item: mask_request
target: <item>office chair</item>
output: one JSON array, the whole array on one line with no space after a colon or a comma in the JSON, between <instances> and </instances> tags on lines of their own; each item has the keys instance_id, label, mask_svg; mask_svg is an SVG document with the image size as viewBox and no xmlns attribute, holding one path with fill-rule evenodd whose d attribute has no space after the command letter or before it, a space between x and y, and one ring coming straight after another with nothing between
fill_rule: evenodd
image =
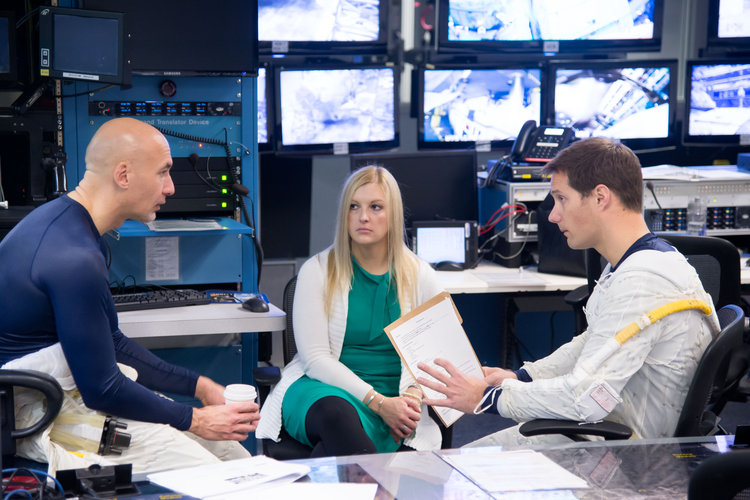
<instances>
[{"instance_id":1,"label":"office chair","mask_svg":"<svg viewBox=\"0 0 750 500\"><path fill-rule=\"evenodd\" d=\"M730 500L736 498L738 493L745 489L750 487L750 476L748 472L750 468L750 450L733 450L728 452L712 456L701 463L691 474L688 486L688 500ZM744 494L741 498L747 498Z\"/></svg>"},{"instance_id":2,"label":"office chair","mask_svg":"<svg viewBox=\"0 0 750 500\"><path fill-rule=\"evenodd\" d=\"M730 241L716 237L679 234L666 234L659 236L674 247L687 258L688 262L695 268L705 289L711 296L717 310L728 304L741 304L740 264L739 251ZM588 283L568 293L565 297L565 302L573 307L575 318L577 333L582 332L586 327L586 321L583 309L606 263L594 249L587 249L585 259Z\"/></svg>"},{"instance_id":3,"label":"office chair","mask_svg":"<svg viewBox=\"0 0 750 500\"><path fill-rule=\"evenodd\" d=\"M724 406L728 393L726 388L736 384L741 374L737 374L733 380L728 375L731 354L742 345L744 329L744 312L737 305L726 305L717 312L721 329L718 335L709 343L698 364L692 380L673 437L702 436L712 435L718 432L726 433L718 424L718 414ZM581 435L595 435L610 439L627 439L632 433L628 427L618 423L608 422L580 424L581 422L550 419L537 419L522 424L519 430L525 437L546 434L563 434L574 440L586 440Z\"/></svg>"},{"instance_id":4,"label":"office chair","mask_svg":"<svg viewBox=\"0 0 750 500\"><path fill-rule=\"evenodd\" d=\"M15 461L13 456L16 452L16 439L28 437L41 431L51 424L58 414L61 408L63 400L63 390L57 381L50 375L36 371L1 369L0 374L0 446L2 450L2 465L4 461L6 469L9 461ZM21 429L15 429L15 414L14 387L24 387L41 392L46 397L46 410L42 418L29 427Z\"/></svg>"},{"instance_id":5,"label":"office chair","mask_svg":"<svg viewBox=\"0 0 750 500\"><path fill-rule=\"evenodd\" d=\"M292 438L282 426L278 442L268 439L261 440L264 454L274 459L285 460L308 458L312 452L312 448ZM286 312L286 328L283 333L283 357L285 365L289 363L297 353L293 327L293 302L296 286L297 277L293 276L284 288L282 309ZM280 380L281 374L279 367L259 367L254 370L254 376L259 389L259 398L261 405L269 393L272 386ZM443 426L433 409L429 406L428 410L429 414L438 425L441 431L442 439L441 448L450 448L452 440L452 428Z\"/></svg>"}]
</instances>

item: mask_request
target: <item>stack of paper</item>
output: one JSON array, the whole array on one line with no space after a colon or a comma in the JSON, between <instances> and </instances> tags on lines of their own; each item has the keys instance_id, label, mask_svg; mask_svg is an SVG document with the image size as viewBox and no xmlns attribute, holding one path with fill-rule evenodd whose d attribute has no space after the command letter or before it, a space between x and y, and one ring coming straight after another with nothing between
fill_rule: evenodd
<instances>
[{"instance_id":1,"label":"stack of paper","mask_svg":"<svg viewBox=\"0 0 750 500\"><path fill-rule=\"evenodd\" d=\"M288 483L306 475L310 472L310 468L304 465L281 462L262 455L207 465L149 474L148 478L151 482L184 494L203 499L209 498L216 499L274 484Z\"/></svg>"}]
</instances>

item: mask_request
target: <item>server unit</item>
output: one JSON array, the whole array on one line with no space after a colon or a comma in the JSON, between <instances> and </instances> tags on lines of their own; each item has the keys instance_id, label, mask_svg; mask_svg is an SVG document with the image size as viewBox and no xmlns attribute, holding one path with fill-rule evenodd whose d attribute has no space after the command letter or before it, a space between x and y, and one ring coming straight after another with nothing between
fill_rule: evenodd
<instances>
[{"instance_id":1,"label":"server unit","mask_svg":"<svg viewBox=\"0 0 750 500\"><path fill-rule=\"evenodd\" d=\"M707 235L717 236L750 235L750 173L746 179L737 179L652 180L655 196L662 208L660 209L650 190L644 187L644 216L652 231L678 232L687 230L686 215L688 202L697 196L701 198L707 208Z\"/></svg>"}]
</instances>

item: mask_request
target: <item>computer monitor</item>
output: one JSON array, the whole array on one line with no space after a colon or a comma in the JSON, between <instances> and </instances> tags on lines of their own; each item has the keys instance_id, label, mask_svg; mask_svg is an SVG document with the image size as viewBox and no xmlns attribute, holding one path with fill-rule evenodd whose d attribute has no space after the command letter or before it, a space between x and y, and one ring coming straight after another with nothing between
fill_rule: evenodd
<instances>
[{"instance_id":1,"label":"computer monitor","mask_svg":"<svg viewBox=\"0 0 750 500\"><path fill-rule=\"evenodd\" d=\"M250 0L224 0L208 3L203 0L80 0L83 8L104 11L125 13L129 44L129 55L132 71L139 74L174 76L209 75L256 75L258 64L258 27L257 22L258 2Z\"/></svg>"},{"instance_id":2,"label":"computer monitor","mask_svg":"<svg viewBox=\"0 0 750 500\"><path fill-rule=\"evenodd\" d=\"M458 148L463 147L489 150L498 147L510 146L525 122L531 120L541 123L544 102L543 95L542 72L540 65L519 67L468 67L450 66L422 67L417 70L419 90L417 94L421 116L418 122L418 148Z\"/></svg>"},{"instance_id":3,"label":"computer monitor","mask_svg":"<svg viewBox=\"0 0 750 500\"><path fill-rule=\"evenodd\" d=\"M746 51L750 50L750 2L743 0L710 0L709 7L707 38L707 46L711 48L715 47L733 51L742 50Z\"/></svg>"},{"instance_id":4,"label":"computer monitor","mask_svg":"<svg viewBox=\"0 0 750 500\"><path fill-rule=\"evenodd\" d=\"M79 9L56 7L40 7L40 74L48 77L120 84L126 83L128 74L125 62L124 14L118 13L94 11Z\"/></svg>"},{"instance_id":5,"label":"computer monitor","mask_svg":"<svg viewBox=\"0 0 750 500\"><path fill-rule=\"evenodd\" d=\"M384 166L394 177L400 186L404 207L405 224L407 231L411 231L413 221L476 221L478 216L477 179L476 153L469 150L435 152L360 154L351 155L350 164L352 170L371 165Z\"/></svg>"},{"instance_id":6,"label":"computer monitor","mask_svg":"<svg viewBox=\"0 0 750 500\"><path fill-rule=\"evenodd\" d=\"M16 46L15 33L15 17L13 12L7 11L0 11L0 81L11 81L15 82L17 78Z\"/></svg>"},{"instance_id":7,"label":"computer monitor","mask_svg":"<svg viewBox=\"0 0 750 500\"><path fill-rule=\"evenodd\" d=\"M312 54L326 54L339 55L345 52L355 52L359 54L386 52L387 42L388 0L335 0L319 1L297 0L259 0L258 5L258 36L261 53Z\"/></svg>"},{"instance_id":8,"label":"computer monitor","mask_svg":"<svg viewBox=\"0 0 750 500\"><path fill-rule=\"evenodd\" d=\"M600 136L619 140L635 149L670 145L675 141L673 132L676 95L676 60L649 60L639 61L624 61L560 63L551 65L552 81L554 81L553 101L551 111L555 126L574 128L576 137L581 138Z\"/></svg>"},{"instance_id":9,"label":"computer monitor","mask_svg":"<svg viewBox=\"0 0 750 500\"><path fill-rule=\"evenodd\" d=\"M268 99L267 70L264 66L258 69L257 86L257 140L259 150L270 148L271 144L270 139L268 113Z\"/></svg>"},{"instance_id":10,"label":"computer monitor","mask_svg":"<svg viewBox=\"0 0 750 500\"><path fill-rule=\"evenodd\" d=\"M437 51L473 50L496 51L518 51L544 53L555 52L593 52L604 53L638 51L658 51L661 47L661 36L664 0L545 0L530 2L514 0L438 0Z\"/></svg>"},{"instance_id":11,"label":"computer monitor","mask_svg":"<svg viewBox=\"0 0 750 500\"><path fill-rule=\"evenodd\" d=\"M685 96L686 110L683 129L683 141L688 144L693 143L735 145L740 143L740 138L750 136L750 57L741 59L707 60L691 60L687 62L687 71Z\"/></svg>"},{"instance_id":12,"label":"computer monitor","mask_svg":"<svg viewBox=\"0 0 750 500\"><path fill-rule=\"evenodd\" d=\"M276 151L289 152L346 154L357 151L395 148L398 144L399 138L397 124L397 70L390 66L340 66L336 67L278 67L275 80L276 92L276 131L281 131L276 138Z\"/></svg>"}]
</instances>

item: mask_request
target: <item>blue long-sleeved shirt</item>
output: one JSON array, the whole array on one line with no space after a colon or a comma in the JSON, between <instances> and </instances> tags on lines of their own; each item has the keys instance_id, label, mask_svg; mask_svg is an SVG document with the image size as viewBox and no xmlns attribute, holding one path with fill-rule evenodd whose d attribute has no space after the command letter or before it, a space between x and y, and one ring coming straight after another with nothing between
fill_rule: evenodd
<instances>
[{"instance_id":1,"label":"blue long-sleeved shirt","mask_svg":"<svg viewBox=\"0 0 750 500\"><path fill-rule=\"evenodd\" d=\"M192 410L190 406L165 399L155 394L154 390L194 396L198 376L195 372L165 362L125 336L119 329L117 316L109 288L105 243L84 207L67 196L63 196L36 209L23 219L0 243L0 282L4 288L0 295L0 365L53 344L59 341L75 381L86 405L90 408L120 417L143 421L168 424L180 430L186 430L191 426ZM117 362L129 365L138 371L137 383L120 373Z\"/></svg>"}]
</instances>

